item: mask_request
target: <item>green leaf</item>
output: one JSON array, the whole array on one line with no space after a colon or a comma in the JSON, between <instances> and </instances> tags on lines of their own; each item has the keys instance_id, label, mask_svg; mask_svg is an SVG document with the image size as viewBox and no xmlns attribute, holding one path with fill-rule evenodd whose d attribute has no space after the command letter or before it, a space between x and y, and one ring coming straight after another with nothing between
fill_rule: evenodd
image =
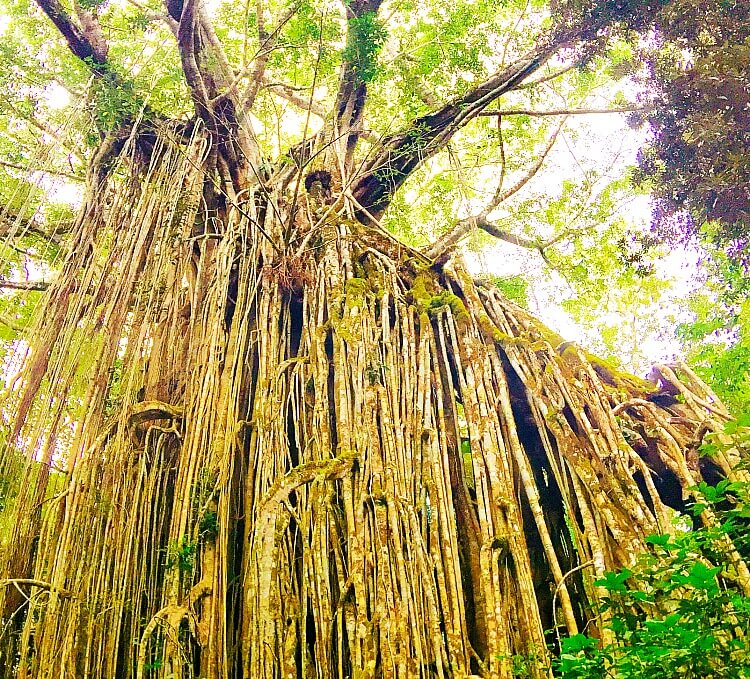
<instances>
[{"instance_id":1,"label":"green leaf","mask_svg":"<svg viewBox=\"0 0 750 679\"><path fill-rule=\"evenodd\" d=\"M609 572L605 573L605 577L594 582L596 586L604 587L611 592L625 592L627 589L625 582L634 574L628 569L624 569L619 572Z\"/></svg>"},{"instance_id":2,"label":"green leaf","mask_svg":"<svg viewBox=\"0 0 750 679\"><path fill-rule=\"evenodd\" d=\"M563 639L562 646L564 654L572 654L592 649L597 649L599 646L599 640L587 636L581 633ZM567 657L574 658L573 654Z\"/></svg>"},{"instance_id":3,"label":"green leaf","mask_svg":"<svg viewBox=\"0 0 750 679\"><path fill-rule=\"evenodd\" d=\"M694 564L690 570L688 578L688 582L697 589L716 589L717 587L715 580L716 577L721 570L721 567L708 567L703 562L699 561Z\"/></svg>"}]
</instances>

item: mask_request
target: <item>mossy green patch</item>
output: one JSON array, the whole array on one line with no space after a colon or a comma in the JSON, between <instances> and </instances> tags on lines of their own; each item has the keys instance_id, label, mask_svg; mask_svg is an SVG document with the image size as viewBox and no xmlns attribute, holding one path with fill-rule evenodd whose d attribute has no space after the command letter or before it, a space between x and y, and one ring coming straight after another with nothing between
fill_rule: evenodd
<instances>
[{"instance_id":1,"label":"mossy green patch","mask_svg":"<svg viewBox=\"0 0 750 679\"><path fill-rule=\"evenodd\" d=\"M649 393L657 392L657 386L645 379L631 374L618 368L611 363L588 352L584 352L584 355L602 381L613 386L626 388L630 390L635 389Z\"/></svg>"},{"instance_id":2,"label":"mossy green patch","mask_svg":"<svg viewBox=\"0 0 750 679\"><path fill-rule=\"evenodd\" d=\"M342 338L346 341L354 341L361 335L361 324L360 313L366 306L367 297L372 291L369 281L364 278L353 277L345 281L343 293L332 296L329 306L329 317L331 328Z\"/></svg>"},{"instance_id":3,"label":"mossy green patch","mask_svg":"<svg viewBox=\"0 0 750 679\"><path fill-rule=\"evenodd\" d=\"M355 270L357 274L361 279L366 281L369 291L376 294L381 293L387 289L383 274L376 264L373 258L365 257L355 264Z\"/></svg>"},{"instance_id":4,"label":"mossy green patch","mask_svg":"<svg viewBox=\"0 0 750 679\"><path fill-rule=\"evenodd\" d=\"M528 344L529 340L527 336L514 336L500 330L485 311L481 311L476 317L481 331L486 340L491 341L505 345L513 345Z\"/></svg>"},{"instance_id":5,"label":"mossy green patch","mask_svg":"<svg viewBox=\"0 0 750 679\"><path fill-rule=\"evenodd\" d=\"M417 274L409 294L410 301L414 303L420 312L425 310L429 307L430 299L434 296L435 288L435 282L432 276L425 272L422 272Z\"/></svg>"},{"instance_id":6,"label":"mossy green patch","mask_svg":"<svg viewBox=\"0 0 750 679\"><path fill-rule=\"evenodd\" d=\"M563 363L572 366L580 363L579 353L591 366L604 385L619 390L623 390L627 393L637 392L644 393L654 393L658 388L647 380L622 370L618 366L587 351L578 349L574 344L569 343L560 354Z\"/></svg>"},{"instance_id":7,"label":"mossy green patch","mask_svg":"<svg viewBox=\"0 0 750 679\"><path fill-rule=\"evenodd\" d=\"M469 318L469 314L463 301L456 295L448 291L444 291L428 299L427 308L428 315L433 315L446 307L450 308L453 315L457 322L466 322Z\"/></svg>"},{"instance_id":8,"label":"mossy green patch","mask_svg":"<svg viewBox=\"0 0 750 679\"><path fill-rule=\"evenodd\" d=\"M345 291L345 305L347 309L357 306L361 308L364 304L367 293L371 291L368 281L363 278L351 278L346 281L344 289Z\"/></svg>"},{"instance_id":9,"label":"mossy green patch","mask_svg":"<svg viewBox=\"0 0 750 679\"><path fill-rule=\"evenodd\" d=\"M559 346L565 343L565 338L552 330L540 321L529 317L534 327L538 332L542 339L547 341L554 348Z\"/></svg>"}]
</instances>

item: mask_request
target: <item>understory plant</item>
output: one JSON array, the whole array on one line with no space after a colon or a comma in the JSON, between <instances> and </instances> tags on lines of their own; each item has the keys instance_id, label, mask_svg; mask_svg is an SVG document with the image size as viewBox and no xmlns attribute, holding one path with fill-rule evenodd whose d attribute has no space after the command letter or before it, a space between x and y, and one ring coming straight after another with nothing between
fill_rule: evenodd
<instances>
[{"instance_id":1,"label":"understory plant","mask_svg":"<svg viewBox=\"0 0 750 679\"><path fill-rule=\"evenodd\" d=\"M700 679L741 679L750 676L750 597L746 575L736 566L750 551L750 488L746 463L736 467L736 480L725 479L713 486L702 482L693 489L694 501L689 507L690 515L679 517L671 534L653 535L646 539L651 549L639 557L635 567L608 573L593 584L607 590L600 609L607 641L582 633L563 639L559 656L554 662L555 676L564 679L669 679L678 677ZM727 424L722 434L710 436L702 451L708 455L747 447L750 443L750 415Z\"/></svg>"}]
</instances>

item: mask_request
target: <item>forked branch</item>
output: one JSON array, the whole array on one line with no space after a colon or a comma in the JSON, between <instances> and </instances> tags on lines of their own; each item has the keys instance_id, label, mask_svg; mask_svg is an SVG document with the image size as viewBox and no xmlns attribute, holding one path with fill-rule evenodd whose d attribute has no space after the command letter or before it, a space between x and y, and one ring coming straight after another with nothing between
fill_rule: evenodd
<instances>
[{"instance_id":1,"label":"forked branch","mask_svg":"<svg viewBox=\"0 0 750 679\"><path fill-rule=\"evenodd\" d=\"M326 118L327 112L321 104L315 101L310 97L304 97L293 87L284 83L272 81L267 78L263 78L262 87L268 90L272 93L297 107L303 111L308 111L314 115L322 119Z\"/></svg>"},{"instance_id":2,"label":"forked branch","mask_svg":"<svg viewBox=\"0 0 750 679\"><path fill-rule=\"evenodd\" d=\"M544 149L534 164L512 187L502 191L502 183L500 183L492 199L481 213L461 220L434 243L425 250L425 255L431 259L436 260L441 258L465 236L478 227L498 239L525 248L541 250L546 246L536 239L528 239L511 233L489 220L487 216L503 202L519 191L537 174L556 141L565 121L564 118L549 139Z\"/></svg>"},{"instance_id":3,"label":"forked branch","mask_svg":"<svg viewBox=\"0 0 750 679\"><path fill-rule=\"evenodd\" d=\"M345 58L340 70L339 87L335 101L334 116L335 127L334 136L342 141L343 151L343 168L346 175L350 175L353 165L354 151L362 131L364 110L367 99L367 77L361 72L360 53L363 49L372 49L372 45L366 48L361 44L365 37L362 31L356 29L357 23L367 15L376 16L383 0L355 0L350 3L345 3L348 25L346 47L344 52Z\"/></svg>"},{"instance_id":4,"label":"forked branch","mask_svg":"<svg viewBox=\"0 0 750 679\"><path fill-rule=\"evenodd\" d=\"M361 178L355 183L352 192L358 202L364 206L370 214L379 218L388 206L393 196L411 174L426 160L442 149L458 131L500 96L515 89L529 76L538 70L557 49L542 46L496 73L472 90L435 111L419 118L408 129L384 139L381 150L365 165Z\"/></svg>"},{"instance_id":5,"label":"forked branch","mask_svg":"<svg viewBox=\"0 0 750 679\"><path fill-rule=\"evenodd\" d=\"M230 87L230 94L242 78L249 76L250 84L241 98L243 110L248 111L252 108L258 93L263 85L268 60L273 50L277 48L279 36L282 29L297 12L298 8L296 4L291 7L280 17L272 31L268 31L265 27L265 22L262 5L259 1L257 11L258 36L260 47L255 57L251 68L238 75Z\"/></svg>"},{"instance_id":6,"label":"forked branch","mask_svg":"<svg viewBox=\"0 0 750 679\"><path fill-rule=\"evenodd\" d=\"M505 93L525 87L530 76L537 72L550 58L564 49L587 43L591 49L580 51L562 71L536 80L536 84L555 77L590 58L592 49L597 49L606 42L606 34L614 25L627 25L643 20L644 16L630 16L627 3L618 6L617 18L597 10L596 3L590 5L572 25L564 25L539 42L538 46L516 61L501 68L472 90L430 113L416 119L407 129L383 139L382 148L363 167L360 177L353 186L352 193L369 214L378 219L387 208L394 194L423 162L441 150L460 129ZM654 11L650 5L644 10L647 15ZM359 218L368 221L365 214Z\"/></svg>"},{"instance_id":7,"label":"forked branch","mask_svg":"<svg viewBox=\"0 0 750 679\"><path fill-rule=\"evenodd\" d=\"M11 578L9 579L0 580L0 588L12 586L17 588L22 587L35 587L47 591L55 593L60 597L65 598L70 598L74 596L74 594L68 590L59 588L51 583L37 579L27 578Z\"/></svg>"}]
</instances>

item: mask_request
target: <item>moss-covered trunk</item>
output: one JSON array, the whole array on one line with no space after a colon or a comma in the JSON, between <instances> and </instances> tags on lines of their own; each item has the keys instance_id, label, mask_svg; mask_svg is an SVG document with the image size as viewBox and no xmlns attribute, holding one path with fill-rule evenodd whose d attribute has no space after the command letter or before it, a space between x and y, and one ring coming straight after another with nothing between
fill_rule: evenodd
<instances>
[{"instance_id":1,"label":"moss-covered trunk","mask_svg":"<svg viewBox=\"0 0 750 679\"><path fill-rule=\"evenodd\" d=\"M4 508L18 523L0 562L5 630L1 639L7 677L151 677L510 677L521 660L532 677L548 677L550 630L599 630L597 576L630 563L650 533L666 532L702 470L687 452L700 426L717 427L727 416L721 405L687 368L661 373L677 398L613 370L546 329L490 286L474 283L456 260L438 266L320 197L296 188L288 176L257 190L215 192L213 174L204 167L205 139L197 128L191 141L178 147L161 138L146 165L128 145L81 217L64 269L48 296L15 385L3 406L16 426L1 467L16 495ZM733 461L721 458L710 463L729 476ZM20 454L26 459L24 476L10 474ZM54 474L38 473L45 449ZM746 565L738 563L739 582L750 589Z\"/></svg>"}]
</instances>

